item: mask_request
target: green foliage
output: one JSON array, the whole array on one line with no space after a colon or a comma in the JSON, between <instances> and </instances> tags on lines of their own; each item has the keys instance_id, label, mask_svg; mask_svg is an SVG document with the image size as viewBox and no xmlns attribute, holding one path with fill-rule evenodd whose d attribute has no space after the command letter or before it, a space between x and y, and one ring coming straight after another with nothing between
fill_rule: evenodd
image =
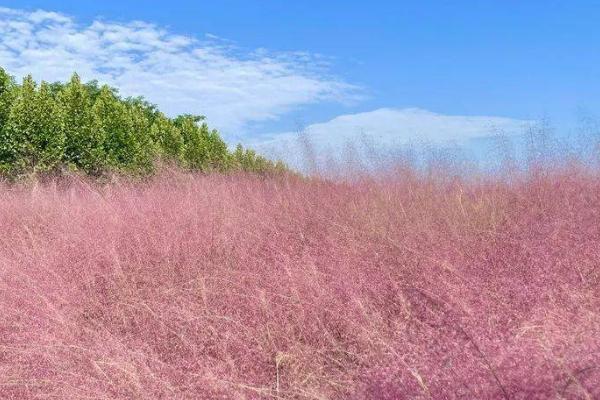
<instances>
[{"instance_id":1,"label":"green foliage","mask_svg":"<svg viewBox=\"0 0 600 400\"><path fill-rule=\"evenodd\" d=\"M206 170L208 166L208 147L201 128L199 128L198 123L202 118L189 115L187 115L176 117L175 123L182 136L184 144L183 159L186 166L192 169L199 170Z\"/></svg>"},{"instance_id":2,"label":"green foliage","mask_svg":"<svg viewBox=\"0 0 600 400\"><path fill-rule=\"evenodd\" d=\"M153 141L150 134L150 121L139 105L126 103L120 100L108 86L103 86L95 96L95 101L92 107L93 125L93 130L96 134L97 138L101 138L103 145L104 161L109 168L116 170L132 172L147 172L151 170L155 151L153 147Z\"/></svg>"},{"instance_id":3,"label":"green foliage","mask_svg":"<svg viewBox=\"0 0 600 400\"><path fill-rule=\"evenodd\" d=\"M64 158L65 162L73 168L95 175L99 174L107 165L106 152L104 148L106 136L106 131L95 129L93 108L88 89L82 84L78 75L74 74L70 81L58 95L59 120L66 138L66 144Z\"/></svg>"},{"instance_id":4,"label":"green foliage","mask_svg":"<svg viewBox=\"0 0 600 400\"><path fill-rule=\"evenodd\" d=\"M10 106L13 100L14 94L14 90L15 86L13 78L6 73L5 70L0 67L0 131L5 123L8 116L10 110Z\"/></svg>"},{"instance_id":5,"label":"green foliage","mask_svg":"<svg viewBox=\"0 0 600 400\"><path fill-rule=\"evenodd\" d=\"M183 138L184 144L183 158L188 168L205 171L222 170L227 170L227 164L229 155L226 143L222 140L216 130L211 131L205 122L199 123L205 119L201 116L186 115L176 118L175 123L179 129Z\"/></svg>"},{"instance_id":6,"label":"green foliage","mask_svg":"<svg viewBox=\"0 0 600 400\"><path fill-rule=\"evenodd\" d=\"M128 118L129 116L125 105L116 98L110 89L103 87L97 95L92 110L92 115L93 121L92 126L98 137L103 138L102 147L104 153L107 166L119 169L126 169L129 163L133 163L133 157L135 145L132 135L132 125Z\"/></svg>"},{"instance_id":7,"label":"green foliage","mask_svg":"<svg viewBox=\"0 0 600 400\"><path fill-rule=\"evenodd\" d=\"M121 98L116 89L106 86L100 86L96 80L83 84L76 73L66 85L60 82L36 84L29 75L20 86L14 83L14 79L0 67L0 175L11 176L33 173L57 173L66 168L96 176L112 171L141 175L152 173L156 159L173 162L190 169L208 172L246 171L260 174L285 172L288 168L281 162L273 162L239 146L231 153L217 131L209 129L203 116L185 114L172 119L165 116L157 108L140 97Z\"/></svg>"},{"instance_id":8,"label":"green foliage","mask_svg":"<svg viewBox=\"0 0 600 400\"><path fill-rule=\"evenodd\" d=\"M11 145L8 138L5 133L5 128L16 91L13 78L6 73L4 69L0 68L0 173L9 171L12 167L12 154Z\"/></svg>"},{"instance_id":9,"label":"green foliage","mask_svg":"<svg viewBox=\"0 0 600 400\"><path fill-rule=\"evenodd\" d=\"M262 174L269 173L282 173L288 171L288 167L281 161L274 162L264 157L257 154L254 150L248 149L244 149L242 145L238 144L232 155L233 163L235 169L244 171L248 171Z\"/></svg>"},{"instance_id":10,"label":"green foliage","mask_svg":"<svg viewBox=\"0 0 600 400\"><path fill-rule=\"evenodd\" d=\"M12 103L2 130L2 151L5 170L18 173L27 171L38 172L48 172L56 168L62 160L65 143L65 137L58 122L56 103L53 98L49 86L43 82L38 90L35 83L29 75L24 80L22 85L16 90L14 99Z\"/></svg>"},{"instance_id":11,"label":"green foliage","mask_svg":"<svg viewBox=\"0 0 600 400\"><path fill-rule=\"evenodd\" d=\"M183 137L179 128L170 120L162 114L160 114L155 118L151 127L150 136L157 147L159 154L162 158L169 159L179 162L183 162L184 144Z\"/></svg>"}]
</instances>

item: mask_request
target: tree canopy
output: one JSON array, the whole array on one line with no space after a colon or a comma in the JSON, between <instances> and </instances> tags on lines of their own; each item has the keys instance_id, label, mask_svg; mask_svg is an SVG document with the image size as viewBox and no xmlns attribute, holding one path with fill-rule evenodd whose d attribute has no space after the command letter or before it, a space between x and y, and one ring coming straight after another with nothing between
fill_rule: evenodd
<instances>
[{"instance_id":1,"label":"tree canopy","mask_svg":"<svg viewBox=\"0 0 600 400\"><path fill-rule=\"evenodd\" d=\"M114 172L141 175L153 173L158 161L174 163L188 169L209 172L246 171L256 173L274 173L286 171L287 167L280 161L274 162L239 145L232 152L216 130L210 129L203 116L186 114L171 118L160 112L155 105L149 103L140 97L121 98L117 89L105 85L101 87L96 80L84 84L76 73L67 83L36 83L31 76L25 77L20 85L0 67L0 175L12 177L27 174L59 174L68 171L78 171L95 177L110 172Z\"/></svg>"}]
</instances>

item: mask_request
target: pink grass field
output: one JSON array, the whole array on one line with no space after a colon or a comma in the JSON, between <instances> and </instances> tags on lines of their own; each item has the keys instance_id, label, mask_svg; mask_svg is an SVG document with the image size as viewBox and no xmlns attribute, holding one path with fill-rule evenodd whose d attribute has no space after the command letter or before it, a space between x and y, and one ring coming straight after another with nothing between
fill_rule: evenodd
<instances>
[{"instance_id":1,"label":"pink grass field","mask_svg":"<svg viewBox=\"0 0 600 400\"><path fill-rule=\"evenodd\" d=\"M572 169L515 178L511 180L428 178L402 170L382 178L339 183L314 180L197 175L169 172L143 183L91 184L76 180L0 187L0 399L512 399L600 399L600 179L593 173Z\"/></svg>"}]
</instances>

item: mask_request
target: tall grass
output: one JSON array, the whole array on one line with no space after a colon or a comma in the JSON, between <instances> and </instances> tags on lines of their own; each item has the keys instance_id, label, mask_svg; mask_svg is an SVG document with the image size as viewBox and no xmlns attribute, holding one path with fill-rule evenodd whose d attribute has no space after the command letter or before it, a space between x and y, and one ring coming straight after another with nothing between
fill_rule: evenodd
<instances>
[{"instance_id":1,"label":"tall grass","mask_svg":"<svg viewBox=\"0 0 600 400\"><path fill-rule=\"evenodd\" d=\"M1 187L0 193L0 398L13 399L235 399L278 398L283 399L600 398L600 179L589 171L574 167L514 177L465 180L440 174L421 174L406 168L379 179L366 178L340 183L318 180L164 173L144 183L121 182L103 186L78 180Z\"/></svg>"}]
</instances>

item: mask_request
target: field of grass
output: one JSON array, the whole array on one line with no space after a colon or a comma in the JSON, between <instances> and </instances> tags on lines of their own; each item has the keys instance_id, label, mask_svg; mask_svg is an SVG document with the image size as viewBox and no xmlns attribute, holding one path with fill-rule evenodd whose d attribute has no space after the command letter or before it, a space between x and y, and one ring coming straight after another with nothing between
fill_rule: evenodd
<instances>
[{"instance_id":1,"label":"field of grass","mask_svg":"<svg viewBox=\"0 0 600 400\"><path fill-rule=\"evenodd\" d=\"M434 179L403 169L377 179L359 179L346 183L294 178L260 178L242 174L226 176L168 172L144 182L119 182L103 185L77 180L0 186L0 399L451 399L455 398L544 399L600 399L600 178L593 173L574 168L503 179L493 178L464 180L436 174Z\"/></svg>"}]
</instances>

